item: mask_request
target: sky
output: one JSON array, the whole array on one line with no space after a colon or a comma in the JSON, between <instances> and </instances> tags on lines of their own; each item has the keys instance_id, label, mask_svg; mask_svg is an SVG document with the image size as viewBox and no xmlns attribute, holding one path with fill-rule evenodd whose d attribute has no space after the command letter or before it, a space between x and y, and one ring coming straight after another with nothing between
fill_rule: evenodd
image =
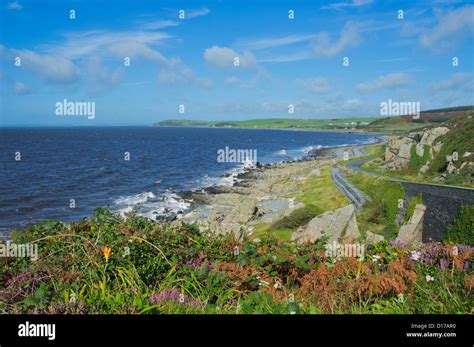
<instances>
[{"instance_id":1,"label":"sky","mask_svg":"<svg viewBox=\"0 0 474 347\"><path fill-rule=\"evenodd\" d=\"M276 117L313 118L380 117L380 103L386 101L419 102L422 110L474 104L474 3L463 1L385 1L366 0L298 1L259 0L199 1L47 0L0 0L0 126L129 125L148 125L166 119L233 120ZM64 101L94 103L95 117L56 114L56 104Z\"/></svg>"}]
</instances>

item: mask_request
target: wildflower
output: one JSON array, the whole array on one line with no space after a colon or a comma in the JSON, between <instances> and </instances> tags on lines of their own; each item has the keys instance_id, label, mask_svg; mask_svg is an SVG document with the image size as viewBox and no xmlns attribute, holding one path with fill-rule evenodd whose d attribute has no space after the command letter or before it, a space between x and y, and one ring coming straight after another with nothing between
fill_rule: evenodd
<instances>
[{"instance_id":1,"label":"wildflower","mask_svg":"<svg viewBox=\"0 0 474 347\"><path fill-rule=\"evenodd\" d=\"M411 254L411 259L417 261L419 261L421 257L421 252L419 251L412 251Z\"/></svg>"},{"instance_id":2,"label":"wildflower","mask_svg":"<svg viewBox=\"0 0 474 347\"><path fill-rule=\"evenodd\" d=\"M282 284L281 283L277 281L276 283L275 281L274 288L278 289L282 287Z\"/></svg>"},{"instance_id":3,"label":"wildflower","mask_svg":"<svg viewBox=\"0 0 474 347\"><path fill-rule=\"evenodd\" d=\"M441 258L439 262L439 266L441 271L444 271L449 265L449 261L447 259L443 258Z\"/></svg>"},{"instance_id":4,"label":"wildflower","mask_svg":"<svg viewBox=\"0 0 474 347\"><path fill-rule=\"evenodd\" d=\"M374 262L376 262L380 260L380 256L378 255L373 255L373 257L372 257Z\"/></svg>"},{"instance_id":5,"label":"wildflower","mask_svg":"<svg viewBox=\"0 0 474 347\"><path fill-rule=\"evenodd\" d=\"M111 253L111 249L109 247L105 246L104 246L102 250L102 252L104 256L106 262L107 264Z\"/></svg>"},{"instance_id":6,"label":"wildflower","mask_svg":"<svg viewBox=\"0 0 474 347\"><path fill-rule=\"evenodd\" d=\"M182 304L189 304L198 306L203 304L202 301L195 299L191 298L187 295L179 292L177 288L170 289L166 288L160 293L151 295L150 299L149 299L151 303L156 304L171 304L175 303Z\"/></svg>"},{"instance_id":7,"label":"wildflower","mask_svg":"<svg viewBox=\"0 0 474 347\"><path fill-rule=\"evenodd\" d=\"M403 293L399 293L397 296L398 298L398 302L403 303L404 301L404 295Z\"/></svg>"},{"instance_id":8,"label":"wildflower","mask_svg":"<svg viewBox=\"0 0 474 347\"><path fill-rule=\"evenodd\" d=\"M427 276L425 277L427 282L433 282L434 281L434 277L429 275L425 275Z\"/></svg>"}]
</instances>

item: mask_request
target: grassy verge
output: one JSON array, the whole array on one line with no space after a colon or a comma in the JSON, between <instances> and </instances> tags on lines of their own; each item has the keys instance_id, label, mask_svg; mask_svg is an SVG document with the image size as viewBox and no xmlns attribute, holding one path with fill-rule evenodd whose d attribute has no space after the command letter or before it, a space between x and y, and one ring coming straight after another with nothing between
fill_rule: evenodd
<instances>
[{"instance_id":1,"label":"grassy verge","mask_svg":"<svg viewBox=\"0 0 474 347\"><path fill-rule=\"evenodd\" d=\"M350 203L346 198L337 188L332 181L330 169L332 168L328 163L319 167L321 174L320 176L310 176L304 181L299 184L298 189L302 192L294 196L288 196L288 198L296 198L295 203L303 203L305 207L296 209L290 214L281 218L273 223L266 222L255 224L254 227L253 237L259 238L266 234L270 233L279 240L285 241L289 241L293 232L299 227L306 224L314 217L326 211L333 210Z\"/></svg>"},{"instance_id":2,"label":"grassy verge","mask_svg":"<svg viewBox=\"0 0 474 347\"><path fill-rule=\"evenodd\" d=\"M240 245L232 237L200 233L198 229L189 225L175 227L160 225L139 217L131 217L126 220L99 209L94 216L79 223L48 222L12 235L15 244L32 243L38 246L38 258L35 262L27 258L0 258L0 310L7 313L86 314L105 313L152 314L189 313L234 314L265 313L470 313L473 306L473 274L471 264L474 249L469 246L458 246L459 251L456 255L451 252L452 245L433 244L414 249L389 244L384 242L369 246L363 259L326 257L322 243L303 245L279 241L269 235L258 242L246 239Z\"/></svg>"},{"instance_id":3,"label":"grassy verge","mask_svg":"<svg viewBox=\"0 0 474 347\"><path fill-rule=\"evenodd\" d=\"M371 201L367 203L359 214L357 218L359 229L363 232L369 231L381 234L387 239L393 239L396 235L398 229L395 224L395 220L399 210L399 200L404 198L404 190L402 185L397 182L392 182L386 178L378 177L359 172L355 175L349 177L349 180L357 187L371 197Z\"/></svg>"}]
</instances>

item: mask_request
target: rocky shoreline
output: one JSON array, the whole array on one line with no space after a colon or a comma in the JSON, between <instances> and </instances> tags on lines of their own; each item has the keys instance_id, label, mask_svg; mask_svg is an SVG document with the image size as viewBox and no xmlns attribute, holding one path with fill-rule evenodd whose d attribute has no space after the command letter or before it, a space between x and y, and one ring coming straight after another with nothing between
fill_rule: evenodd
<instances>
[{"instance_id":1,"label":"rocky shoreline","mask_svg":"<svg viewBox=\"0 0 474 347\"><path fill-rule=\"evenodd\" d=\"M237 175L235 184L231 186L211 186L198 191L189 191L178 193L181 198L190 204L190 208L185 212L165 217L165 221L177 224L184 222L198 225L203 230L209 230L214 233L221 234L233 234L236 239L240 239L245 235L251 235L255 225L262 223L272 223L288 215L296 209L304 207L304 203L298 201L298 196L304 193L304 186L307 180L316 177L327 179L330 175L330 168L345 156L349 159L366 155L364 148L367 144L336 147L315 149L302 159L298 160L268 164L259 164ZM384 141L384 137L378 137L378 143ZM336 188L334 194L339 194Z\"/></svg>"}]
</instances>

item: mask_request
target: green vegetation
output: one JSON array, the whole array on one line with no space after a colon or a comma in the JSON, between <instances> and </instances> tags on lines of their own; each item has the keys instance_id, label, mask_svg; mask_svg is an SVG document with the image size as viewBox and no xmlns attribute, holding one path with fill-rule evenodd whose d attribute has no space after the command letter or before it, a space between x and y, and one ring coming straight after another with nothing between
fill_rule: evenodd
<instances>
[{"instance_id":1,"label":"green vegetation","mask_svg":"<svg viewBox=\"0 0 474 347\"><path fill-rule=\"evenodd\" d=\"M325 211L332 210L342 207L348 204L349 202L343 193L342 194L334 184L331 177L331 165L323 165L319 167L322 176L310 176L298 186L302 192L296 196L296 201L304 203L306 205L315 205L321 208Z\"/></svg>"},{"instance_id":2,"label":"green vegetation","mask_svg":"<svg viewBox=\"0 0 474 347\"><path fill-rule=\"evenodd\" d=\"M473 139L474 129L474 119L466 117L459 117L447 123L446 125L452 128L448 133L440 137L437 141L443 143L439 153L437 154L429 168L428 174L438 174L446 170L446 156L452 156L455 151L458 155L458 160L454 162L456 167L459 168L465 162L473 161L472 155L468 157L464 157L465 152L474 153L474 143ZM454 183L460 180L460 178L465 180L467 176L474 174L472 167L466 164L458 175L450 175L446 179L446 183Z\"/></svg>"},{"instance_id":3,"label":"green vegetation","mask_svg":"<svg viewBox=\"0 0 474 347\"><path fill-rule=\"evenodd\" d=\"M359 229L363 232L370 231L381 234L387 239L393 239L396 235L398 229L395 223L396 217L399 211L399 200L404 198L404 190L402 185L397 182L392 182L385 178L377 177L360 172L348 178L352 183L371 197L371 201L366 204L357 218Z\"/></svg>"},{"instance_id":4,"label":"green vegetation","mask_svg":"<svg viewBox=\"0 0 474 347\"><path fill-rule=\"evenodd\" d=\"M452 242L457 243L464 243L470 245L474 245L474 205L470 205L468 206L462 206L460 212L458 216L452 225L448 226L447 239Z\"/></svg>"},{"instance_id":5,"label":"green vegetation","mask_svg":"<svg viewBox=\"0 0 474 347\"><path fill-rule=\"evenodd\" d=\"M430 158L430 146L428 145L424 145L424 149L423 154L422 156L419 156L416 151L416 146L412 145L410 149L410 151L411 157L410 155L409 169L413 172L417 173L423 165L425 165Z\"/></svg>"},{"instance_id":6,"label":"green vegetation","mask_svg":"<svg viewBox=\"0 0 474 347\"><path fill-rule=\"evenodd\" d=\"M301 208L296 209L289 214L290 215L285 216L281 219L272 224L272 228L278 229L283 228L292 229L290 230L295 230L299 227L308 223L312 219L323 212L324 210L318 206L312 205L307 205Z\"/></svg>"},{"instance_id":7,"label":"green vegetation","mask_svg":"<svg viewBox=\"0 0 474 347\"><path fill-rule=\"evenodd\" d=\"M408 181L434 184L433 179L440 178L443 174L442 181L438 180L435 184L443 184L472 187L474 186L474 166L472 165L474 154L474 141L472 141L472 135L474 131L474 113L470 113L459 116L451 117L449 121L435 126L445 126L450 128L449 132L437 138L434 146L439 146L439 153L428 145L424 145L424 153L421 157L416 154L416 146L412 145L410 149L410 161L407 168L399 171L384 171L380 170L380 166L383 162L383 152L373 156L375 158L361 166L365 169L389 177L397 178ZM457 158L452 161L454 165L460 172L450 173L446 172L447 166L446 157L453 156L456 152ZM419 171L421 167L428 163L428 169L425 174ZM430 152L434 154L434 158L431 160Z\"/></svg>"},{"instance_id":8,"label":"green vegetation","mask_svg":"<svg viewBox=\"0 0 474 347\"><path fill-rule=\"evenodd\" d=\"M413 214L414 211L417 204L421 204L423 203L422 198L422 194L420 193L417 197L410 199L408 203L407 210L405 217L405 224L410 219Z\"/></svg>"},{"instance_id":9,"label":"green vegetation","mask_svg":"<svg viewBox=\"0 0 474 347\"><path fill-rule=\"evenodd\" d=\"M107 313L150 314L185 313L234 314L277 313L470 313L473 306L473 273L469 266L474 250L468 246L460 246L457 256L448 251L453 245L430 244L415 249L383 242L369 246L363 259L353 257L336 259L326 256L322 242L304 245L278 241L269 234L260 241L245 239L240 244L230 236L201 233L198 228L184 224L180 226L158 225L141 217L131 216L126 220L107 211L97 210L95 215L78 223L47 222L12 235L14 243L33 243L38 245L38 258L35 262L27 258L0 258L0 310L8 313L85 314ZM418 260L413 260L413 251L419 254Z\"/></svg>"},{"instance_id":10,"label":"green vegetation","mask_svg":"<svg viewBox=\"0 0 474 347\"><path fill-rule=\"evenodd\" d=\"M455 107L440 109L429 110L420 112L420 118L417 119L412 116L399 116L387 117L376 120L367 125L360 127L359 128L365 131L369 131L394 134L404 134L413 131L417 131L432 125L439 125L439 123L445 122L462 115L471 114L474 109L474 106L458 106L460 107Z\"/></svg>"},{"instance_id":11,"label":"green vegetation","mask_svg":"<svg viewBox=\"0 0 474 347\"><path fill-rule=\"evenodd\" d=\"M254 225L253 237L260 237L266 234L270 233L279 240L285 241L289 241L293 232L300 226L304 225L317 215L327 211L336 209L344 206L349 203L346 197L337 189L332 180L330 171L331 165L324 165L319 167L321 176L310 176L305 180L299 184L299 189L303 192L293 196L288 196L288 198L295 198L297 202L303 203L305 206L292 212L289 216L283 217L274 223L269 223L265 222Z\"/></svg>"},{"instance_id":12,"label":"green vegetation","mask_svg":"<svg viewBox=\"0 0 474 347\"><path fill-rule=\"evenodd\" d=\"M285 118L278 118L258 119L238 121L212 121L176 120L166 120L153 124L156 126L192 126L215 127L255 128L268 128L291 129L308 129L331 130L349 130L358 126L362 126L373 121L378 118L372 118L367 117L363 118L352 118L330 119L307 119Z\"/></svg>"}]
</instances>

